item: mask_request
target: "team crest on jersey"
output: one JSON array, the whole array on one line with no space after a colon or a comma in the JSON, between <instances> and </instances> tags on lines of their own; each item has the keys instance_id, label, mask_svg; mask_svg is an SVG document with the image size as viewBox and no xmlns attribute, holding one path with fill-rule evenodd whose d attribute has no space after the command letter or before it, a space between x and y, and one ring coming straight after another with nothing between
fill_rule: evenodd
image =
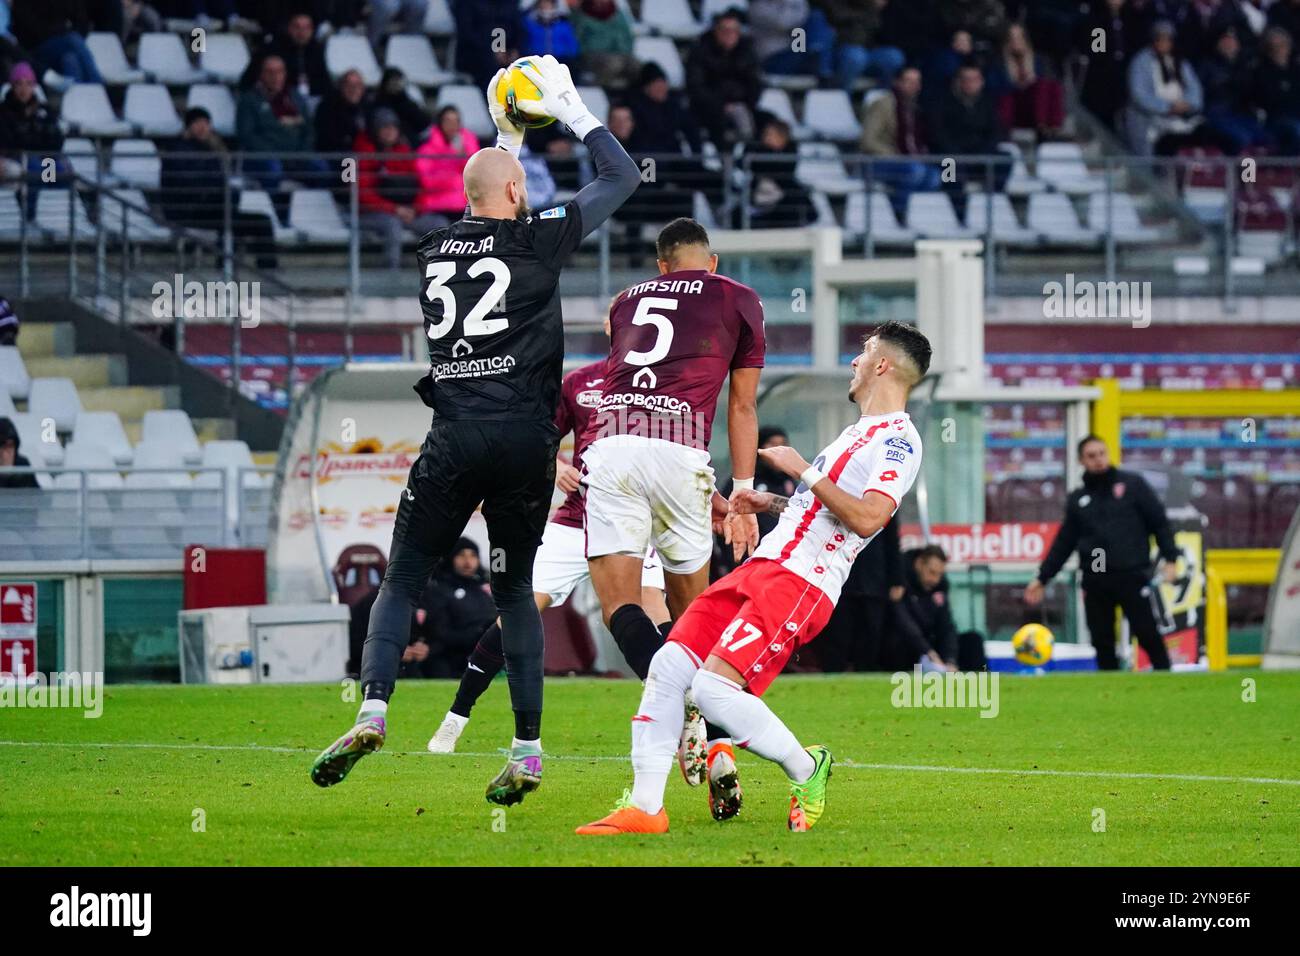
<instances>
[{"instance_id":1,"label":"team crest on jersey","mask_svg":"<svg viewBox=\"0 0 1300 956\"><path fill-rule=\"evenodd\" d=\"M539 215L539 219L556 219L565 218L567 214L565 206L551 208L543 211Z\"/></svg>"}]
</instances>

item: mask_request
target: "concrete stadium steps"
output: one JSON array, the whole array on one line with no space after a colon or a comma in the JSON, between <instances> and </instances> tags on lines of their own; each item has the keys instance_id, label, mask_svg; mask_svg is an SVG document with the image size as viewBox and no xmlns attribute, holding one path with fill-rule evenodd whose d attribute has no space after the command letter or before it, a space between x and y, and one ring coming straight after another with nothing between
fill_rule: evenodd
<instances>
[{"instance_id":1,"label":"concrete stadium steps","mask_svg":"<svg viewBox=\"0 0 1300 956\"><path fill-rule=\"evenodd\" d=\"M89 411L116 411L124 423L139 423L147 411L153 410L172 409L180 407L180 392L178 386L122 386L79 389L79 394L84 408Z\"/></svg>"},{"instance_id":2,"label":"concrete stadium steps","mask_svg":"<svg viewBox=\"0 0 1300 956\"><path fill-rule=\"evenodd\" d=\"M25 322L21 325L18 340L18 346L25 362L30 369L32 360L57 356L70 356L74 354L76 338L74 325L69 322Z\"/></svg>"},{"instance_id":3,"label":"concrete stadium steps","mask_svg":"<svg viewBox=\"0 0 1300 956\"><path fill-rule=\"evenodd\" d=\"M28 373L33 377L60 377L70 379L77 387L79 392L86 389L125 386L129 383L127 364L124 357L119 354L52 355L28 358L25 340L21 350ZM22 339L26 339L26 328L20 334Z\"/></svg>"}]
</instances>

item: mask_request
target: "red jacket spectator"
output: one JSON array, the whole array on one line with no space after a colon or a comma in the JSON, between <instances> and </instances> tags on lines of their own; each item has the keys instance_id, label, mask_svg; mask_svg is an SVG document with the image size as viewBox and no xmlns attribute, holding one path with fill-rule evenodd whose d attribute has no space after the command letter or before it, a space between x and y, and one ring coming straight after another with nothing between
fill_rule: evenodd
<instances>
[{"instance_id":1,"label":"red jacket spectator","mask_svg":"<svg viewBox=\"0 0 1300 956\"><path fill-rule=\"evenodd\" d=\"M387 158L365 159L363 155L381 152L368 131L357 134L353 149L358 155L358 204L361 211L394 213L399 206L414 207L420 199L420 180L414 152L404 139L400 139L382 151ZM394 158L394 154L401 154L399 158Z\"/></svg>"},{"instance_id":2,"label":"red jacket spectator","mask_svg":"<svg viewBox=\"0 0 1300 956\"><path fill-rule=\"evenodd\" d=\"M416 162L420 177L421 191L416 209L421 213L439 213L458 219L463 212L467 203L464 191L463 172L469 157L479 150L480 144L474 133L461 126L459 112L449 107L440 112L427 140L418 148L419 158Z\"/></svg>"}]
</instances>

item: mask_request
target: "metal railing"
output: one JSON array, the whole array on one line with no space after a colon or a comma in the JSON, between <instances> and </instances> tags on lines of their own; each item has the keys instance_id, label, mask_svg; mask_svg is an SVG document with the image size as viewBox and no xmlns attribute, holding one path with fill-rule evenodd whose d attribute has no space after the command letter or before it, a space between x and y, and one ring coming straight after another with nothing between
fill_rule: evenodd
<instances>
[{"instance_id":1,"label":"metal railing","mask_svg":"<svg viewBox=\"0 0 1300 956\"><path fill-rule=\"evenodd\" d=\"M264 547L268 538L271 488L266 478L273 468L134 468L123 471L116 468L67 468L44 465L36 467L0 468L0 477L34 475L39 487L0 487L0 540L4 541L0 562L31 561L177 558L187 545Z\"/></svg>"}]
</instances>

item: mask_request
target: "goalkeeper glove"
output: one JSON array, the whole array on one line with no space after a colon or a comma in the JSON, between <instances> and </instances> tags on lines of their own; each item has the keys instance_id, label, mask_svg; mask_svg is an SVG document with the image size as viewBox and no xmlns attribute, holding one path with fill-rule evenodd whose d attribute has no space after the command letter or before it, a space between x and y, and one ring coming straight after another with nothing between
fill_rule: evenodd
<instances>
[{"instance_id":1,"label":"goalkeeper glove","mask_svg":"<svg viewBox=\"0 0 1300 956\"><path fill-rule=\"evenodd\" d=\"M540 111L566 125L580 141L592 130L603 125L590 111L582 101L574 85L568 66L559 62L550 54L540 57L530 57L519 67L525 76L535 84L541 96L539 105Z\"/></svg>"},{"instance_id":2,"label":"goalkeeper glove","mask_svg":"<svg viewBox=\"0 0 1300 956\"><path fill-rule=\"evenodd\" d=\"M523 144L525 132L523 128L518 126L507 116L505 108L497 99L497 85L506 75L506 69L500 69L487 86L487 106L498 132L496 146L511 153L517 158Z\"/></svg>"}]
</instances>

